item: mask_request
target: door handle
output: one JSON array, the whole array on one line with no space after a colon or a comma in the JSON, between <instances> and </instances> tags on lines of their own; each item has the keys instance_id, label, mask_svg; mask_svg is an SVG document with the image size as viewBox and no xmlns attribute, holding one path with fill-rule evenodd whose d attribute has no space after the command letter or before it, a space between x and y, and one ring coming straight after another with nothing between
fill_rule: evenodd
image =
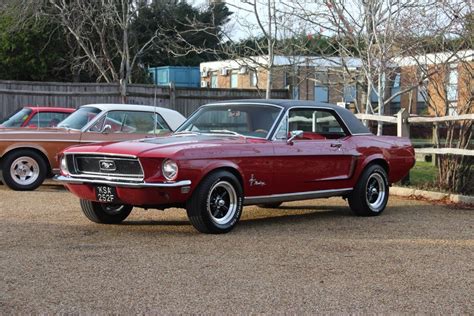
<instances>
[{"instance_id":1,"label":"door handle","mask_svg":"<svg viewBox=\"0 0 474 316\"><path fill-rule=\"evenodd\" d=\"M330 147L335 148L341 148L342 144L343 143L332 143L331 142Z\"/></svg>"}]
</instances>

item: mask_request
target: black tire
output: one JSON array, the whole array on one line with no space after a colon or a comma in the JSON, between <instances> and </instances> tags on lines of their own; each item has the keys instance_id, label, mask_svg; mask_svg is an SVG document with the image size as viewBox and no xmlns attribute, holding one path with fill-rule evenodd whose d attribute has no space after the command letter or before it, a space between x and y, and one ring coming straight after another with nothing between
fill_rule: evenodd
<instances>
[{"instance_id":1,"label":"black tire","mask_svg":"<svg viewBox=\"0 0 474 316\"><path fill-rule=\"evenodd\" d=\"M34 190L40 186L44 181L48 173L48 165L44 158L38 153L32 150L22 149L24 150L18 150L8 154L4 158L2 164L2 177L1 181L11 189L18 191L29 191Z\"/></svg>"},{"instance_id":2,"label":"black tire","mask_svg":"<svg viewBox=\"0 0 474 316\"><path fill-rule=\"evenodd\" d=\"M133 207L129 205L118 205L102 203L95 202L81 199L80 204L83 212L87 218L93 222L97 223L108 224L116 224L120 223L127 218L132 211Z\"/></svg>"},{"instance_id":3,"label":"black tire","mask_svg":"<svg viewBox=\"0 0 474 316\"><path fill-rule=\"evenodd\" d=\"M199 232L217 234L226 233L233 229L239 220L242 212L243 204L243 192L242 187L238 179L232 174L226 171L217 171L204 178L195 190L186 205L187 214L191 223Z\"/></svg>"},{"instance_id":4,"label":"black tire","mask_svg":"<svg viewBox=\"0 0 474 316\"><path fill-rule=\"evenodd\" d=\"M261 208L279 208L277 207L281 206L282 202L276 202L274 203L270 203L260 204L256 205Z\"/></svg>"},{"instance_id":5,"label":"black tire","mask_svg":"<svg viewBox=\"0 0 474 316\"><path fill-rule=\"evenodd\" d=\"M389 195L389 189L386 171L379 165L375 164L367 167L363 172L352 193L348 197L349 206L354 214L360 216L378 216L383 212L387 204Z\"/></svg>"}]
</instances>

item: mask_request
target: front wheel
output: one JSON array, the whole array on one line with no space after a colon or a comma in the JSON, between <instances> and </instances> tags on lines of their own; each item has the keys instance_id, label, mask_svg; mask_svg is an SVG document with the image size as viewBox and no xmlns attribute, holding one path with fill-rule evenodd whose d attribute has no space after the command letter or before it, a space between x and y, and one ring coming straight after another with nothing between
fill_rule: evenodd
<instances>
[{"instance_id":1,"label":"front wheel","mask_svg":"<svg viewBox=\"0 0 474 316\"><path fill-rule=\"evenodd\" d=\"M354 214L361 216L376 216L381 214L387 205L389 194L389 189L386 171L379 165L372 165L365 169L353 191L348 197L349 205Z\"/></svg>"},{"instance_id":2,"label":"front wheel","mask_svg":"<svg viewBox=\"0 0 474 316\"><path fill-rule=\"evenodd\" d=\"M117 224L121 222L126 219L131 212L133 208L131 205L124 205L114 204L100 203L81 199L80 202L81 208L85 216L90 220L96 223L109 224Z\"/></svg>"},{"instance_id":3,"label":"front wheel","mask_svg":"<svg viewBox=\"0 0 474 316\"><path fill-rule=\"evenodd\" d=\"M44 181L48 172L48 166L43 157L35 151L29 150L19 150L6 155L2 164L2 173L3 181L10 189L18 191L25 191L34 190L40 186Z\"/></svg>"},{"instance_id":4,"label":"front wheel","mask_svg":"<svg viewBox=\"0 0 474 316\"><path fill-rule=\"evenodd\" d=\"M193 226L199 231L203 233L211 233L216 234L229 232L236 225L240 218L243 206L243 193L241 185L238 179L232 174L226 171L218 171L207 176L199 185L187 203L186 208L188 217Z\"/></svg>"}]
</instances>

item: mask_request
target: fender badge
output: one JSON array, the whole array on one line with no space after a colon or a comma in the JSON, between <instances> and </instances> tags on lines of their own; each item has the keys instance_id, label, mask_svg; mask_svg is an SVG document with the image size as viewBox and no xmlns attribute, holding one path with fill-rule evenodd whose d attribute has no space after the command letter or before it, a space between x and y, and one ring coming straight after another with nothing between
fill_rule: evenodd
<instances>
[{"instance_id":1,"label":"fender badge","mask_svg":"<svg viewBox=\"0 0 474 316\"><path fill-rule=\"evenodd\" d=\"M250 186L264 186L267 184L263 181L260 181L255 178L254 174L251 174L251 178L249 180Z\"/></svg>"}]
</instances>

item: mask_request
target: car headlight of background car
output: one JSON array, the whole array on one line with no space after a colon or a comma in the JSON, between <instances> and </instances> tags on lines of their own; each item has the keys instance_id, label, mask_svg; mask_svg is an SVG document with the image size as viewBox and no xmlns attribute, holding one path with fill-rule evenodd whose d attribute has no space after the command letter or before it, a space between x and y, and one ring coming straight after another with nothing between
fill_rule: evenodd
<instances>
[{"instance_id":1,"label":"car headlight of background car","mask_svg":"<svg viewBox=\"0 0 474 316\"><path fill-rule=\"evenodd\" d=\"M166 180L171 181L172 181L176 179L178 174L178 166L176 162L170 159L165 159L162 164L162 173Z\"/></svg>"},{"instance_id":2,"label":"car headlight of background car","mask_svg":"<svg viewBox=\"0 0 474 316\"><path fill-rule=\"evenodd\" d=\"M69 174L69 170L68 170L66 157L64 154L62 157L61 155L60 162L60 168L61 172L65 175L67 175Z\"/></svg>"}]
</instances>

